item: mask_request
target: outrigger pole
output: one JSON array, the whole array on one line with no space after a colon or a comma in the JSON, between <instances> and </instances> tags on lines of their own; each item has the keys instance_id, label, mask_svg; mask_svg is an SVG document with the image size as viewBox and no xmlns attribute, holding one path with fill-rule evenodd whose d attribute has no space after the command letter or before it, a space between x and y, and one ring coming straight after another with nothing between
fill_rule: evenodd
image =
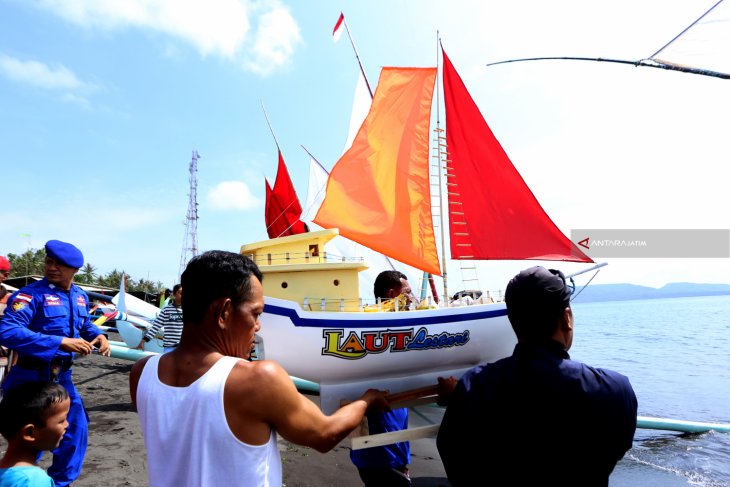
<instances>
[{"instance_id":1,"label":"outrigger pole","mask_svg":"<svg viewBox=\"0 0 730 487\"><path fill-rule=\"evenodd\" d=\"M635 61L605 58L575 57L539 57L535 58L525 58L502 61L487 64L486 67L502 64L530 61L555 60L570 60L587 61L628 64L638 67L650 67L676 71L713 77L724 79L730 79L730 74L709 70L673 64L667 62L650 59L646 59Z\"/></svg>"},{"instance_id":2,"label":"outrigger pole","mask_svg":"<svg viewBox=\"0 0 730 487\"><path fill-rule=\"evenodd\" d=\"M544 57L516 59L490 63L485 66L492 66L502 64L517 62L545 60L573 60L603 62L623 64L629 64L637 67L642 66L682 72L707 76L723 79L730 79L730 74L711 70L680 65L656 58L661 52L678 39L725 0L719 0L719 1L662 47L648 58L634 61L604 58L574 57Z\"/></svg>"}]
</instances>

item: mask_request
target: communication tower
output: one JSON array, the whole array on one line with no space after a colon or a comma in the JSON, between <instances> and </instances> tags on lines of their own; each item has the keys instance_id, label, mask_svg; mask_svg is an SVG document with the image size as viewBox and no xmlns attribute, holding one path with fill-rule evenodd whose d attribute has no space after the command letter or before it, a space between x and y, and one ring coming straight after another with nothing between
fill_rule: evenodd
<instances>
[{"instance_id":1,"label":"communication tower","mask_svg":"<svg viewBox=\"0 0 730 487\"><path fill-rule=\"evenodd\" d=\"M185 222L185 229L178 276L178 282L190 259L196 256L198 252L197 235L198 206L197 199L197 163L200 155L194 150L192 153L192 158L189 167L189 202Z\"/></svg>"}]
</instances>

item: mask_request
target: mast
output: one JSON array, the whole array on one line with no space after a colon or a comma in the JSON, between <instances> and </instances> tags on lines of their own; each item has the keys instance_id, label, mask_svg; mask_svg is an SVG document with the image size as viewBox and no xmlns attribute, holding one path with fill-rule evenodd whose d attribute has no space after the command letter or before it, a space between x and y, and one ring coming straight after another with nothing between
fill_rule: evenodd
<instances>
[{"instance_id":1,"label":"mast","mask_svg":"<svg viewBox=\"0 0 730 487\"><path fill-rule=\"evenodd\" d=\"M278 151L280 151L280 147L278 141L271 124L266 110L263 101L261 101L262 110L271 133L274 139Z\"/></svg>"},{"instance_id":2,"label":"mast","mask_svg":"<svg viewBox=\"0 0 730 487\"><path fill-rule=\"evenodd\" d=\"M352 37L348 26L343 14L342 15L342 20L354 51L358 64L365 80L366 85L370 94L372 100L374 95L367 77L360 59L359 55Z\"/></svg>"},{"instance_id":3,"label":"mast","mask_svg":"<svg viewBox=\"0 0 730 487\"><path fill-rule=\"evenodd\" d=\"M371 100L374 98L374 93L372 89L362 63L349 29L349 27L343 13L341 13L342 22L344 26L356 57L357 62L369 93ZM390 257L384 255L385 259L391 270L397 270ZM324 168L318 160L312 156L308 150L302 146L312 159L324 169Z\"/></svg>"},{"instance_id":4,"label":"mast","mask_svg":"<svg viewBox=\"0 0 730 487\"><path fill-rule=\"evenodd\" d=\"M197 162L200 157L196 150L193 150L191 161L189 165L189 202L185 222L185 230L178 276L178 282L189 260L198 254L197 233L198 208L197 197Z\"/></svg>"},{"instance_id":5,"label":"mast","mask_svg":"<svg viewBox=\"0 0 730 487\"><path fill-rule=\"evenodd\" d=\"M444 131L440 127L440 86L439 77L437 74L436 81L436 97L437 107L436 114L437 118L436 125L436 137L435 141L437 150L437 166L438 170L437 183L437 189L439 208L439 217L440 221L439 228L441 240L442 254L443 301L445 307L449 301L447 270L447 256L445 242L445 232L444 213L442 189L443 179L443 166L448 163L448 153L446 152L445 139L442 135ZM439 33L437 29L436 62L438 70L439 67L439 58L438 54L440 43Z\"/></svg>"}]
</instances>

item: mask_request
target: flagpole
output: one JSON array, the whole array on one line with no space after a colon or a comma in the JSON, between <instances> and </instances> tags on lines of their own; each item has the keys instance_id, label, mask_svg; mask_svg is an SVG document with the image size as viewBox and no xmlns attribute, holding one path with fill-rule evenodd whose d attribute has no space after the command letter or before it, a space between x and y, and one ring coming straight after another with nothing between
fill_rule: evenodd
<instances>
[{"instance_id":1,"label":"flagpole","mask_svg":"<svg viewBox=\"0 0 730 487\"><path fill-rule=\"evenodd\" d=\"M372 99L374 97L373 92L362 64L357 50L350 32L346 21L343 15L343 23L345 27L347 33L356 56L357 61L366 83L367 88Z\"/></svg>"},{"instance_id":2,"label":"flagpole","mask_svg":"<svg viewBox=\"0 0 730 487\"><path fill-rule=\"evenodd\" d=\"M280 147L272 126L269 120L269 118L267 112L263 103L261 100L261 104L264 115L267 123L275 142L278 151L280 152Z\"/></svg>"}]
</instances>

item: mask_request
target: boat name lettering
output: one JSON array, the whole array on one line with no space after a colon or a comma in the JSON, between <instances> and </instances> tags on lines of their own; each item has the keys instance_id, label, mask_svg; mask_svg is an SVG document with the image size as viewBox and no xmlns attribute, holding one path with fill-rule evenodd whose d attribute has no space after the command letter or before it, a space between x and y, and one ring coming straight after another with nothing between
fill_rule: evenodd
<instances>
[{"instance_id":1,"label":"boat name lettering","mask_svg":"<svg viewBox=\"0 0 730 487\"><path fill-rule=\"evenodd\" d=\"M413 328L405 330L395 330L351 331L346 335L345 329L326 329L322 331L325 344L322 350L322 355L330 355L346 359L354 360L362 358L369 354L376 354L386 352L403 352L411 350L420 350L446 348L464 345L469 341L469 329L459 333L443 332L439 334L429 335L425 327L421 327L415 332Z\"/></svg>"},{"instance_id":2,"label":"boat name lettering","mask_svg":"<svg viewBox=\"0 0 730 487\"><path fill-rule=\"evenodd\" d=\"M407 349L412 350L440 348L458 346L466 344L469 340L469 330L459 333L452 334L454 333L443 332L437 335L427 335L426 328L421 327L418 331L412 341L408 342Z\"/></svg>"}]
</instances>

